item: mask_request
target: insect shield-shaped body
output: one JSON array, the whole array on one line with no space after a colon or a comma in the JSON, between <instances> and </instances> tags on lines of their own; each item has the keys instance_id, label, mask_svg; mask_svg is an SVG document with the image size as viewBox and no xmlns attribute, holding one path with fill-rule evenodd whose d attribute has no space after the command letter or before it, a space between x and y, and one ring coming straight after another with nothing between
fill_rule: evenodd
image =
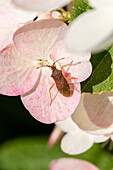
<instances>
[{"instance_id":1,"label":"insect shield-shaped body","mask_svg":"<svg viewBox=\"0 0 113 170\"><path fill-rule=\"evenodd\" d=\"M52 75L51 76L54 80L57 88L58 90L63 96L68 97L72 95L73 93L73 91L69 83L64 76L62 70L58 70L53 64L51 67L52 71Z\"/></svg>"},{"instance_id":2,"label":"insect shield-shaped body","mask_svg":"<svg viewBox=\"0 0 113 170\"><path fill-rule=\"evenodd\" d=\"M71 88L74 86L70 86L72 85L66 80L69 79L74 79L75 83L75 90L77 90L79 92L76 87L76 78L74 77L67 77L67 76L65 77L63 73L63 67L68 66L68 65L71 66L71 65L73 61L73 60L69 63L65 65L64 64L61 68L61 70L59 70L56 68L56 64L54 64L60 60L65 59L65 58L58 59L57 61L54 61L51 56L50 54L50 57L53 61L53 65L48 65L50 64L46 65L43 65L39 67L37 67L37 69L41 67L47 67L51 68L52 72L51 78L52 77L54 79L55 83L50 87L49 92L51 101L50 104L51 105L53 101L51 94L51 90L56 83L56 86L58 90L62 95L66 97L70 97L73 93L74 92L74 88Z\"/></svg>"}]
</instances>

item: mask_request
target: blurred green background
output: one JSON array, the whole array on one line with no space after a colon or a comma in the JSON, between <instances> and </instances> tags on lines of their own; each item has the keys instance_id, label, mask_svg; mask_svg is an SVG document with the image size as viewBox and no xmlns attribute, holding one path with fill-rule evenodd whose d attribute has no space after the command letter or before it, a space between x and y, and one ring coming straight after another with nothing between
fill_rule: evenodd
<instances>
[{"instance_id":1,"label":"blurred green background","mask_svg":"<svg viewBox=\"0 0 113 170\"><path fill-rule=\"evenodd\" d=\"M46 125L48 124L43 124L35 120L24 107L21 101L20 97L9 97L0 95L0 102L1 106L0 117L0 170L48 170L49 164L53 159L55 159L63 157L72 157L81 159L89 161L98 166L99 169L104 170L112 170L113 168L113 153L112 151L108 151L107 146L106 148L102 148L101 144L95 144L91 149L84 153L76 156L71 156L64 153L60 150L60 145L59 143L52 148L47 148L46 144L49 136L54 126L54 124Z\"/></svg>"},{"instance_id":2,"label":"blurred green background","mask_svg":"<svg viewBox=\"0 0 113 170\"><path fill-rule=\"evenodd\" d=\"M54 124L45 124L41 123L33 118L27 110L26 110L21 101L20 96L14 97L7 96L1 95L0 96L0 107L1 105L0 114L0 143L2 143L7 140L15 138L19 136L39 135L43 135L45 134L49 135L52 130L54 126Z\"/></svg>"}]
</instances>

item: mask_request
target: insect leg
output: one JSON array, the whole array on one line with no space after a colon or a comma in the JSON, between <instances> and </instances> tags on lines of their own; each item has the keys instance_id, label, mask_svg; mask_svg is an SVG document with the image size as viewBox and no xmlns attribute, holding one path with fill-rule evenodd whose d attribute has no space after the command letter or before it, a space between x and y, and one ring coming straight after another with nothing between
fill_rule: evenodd
<instances>
[{"instance_id":1,"label":"insect leg","mask_svg":"<svg viewBox=\"0 0 113 170\"><path fill-rule=\"evenodd\" d=\"M66 77L66 79L74 79L75 83L75 90L80 93L81 92L77 89L76 84L76 78L74 77Z\"/></svg>"},{"instance_id":2,"label":"insect leg","mask_svg":"<svg viewBox=\"0 0 113 170\"><path fill-rule=\"evenodd\" d=\"M70 63L66 64L61 67L61 70L63 70L63 67L70 65L73 63L73 59Z\"/></svg>"},{"instance_id":3,"label":"insect leg","mask_svg":"<svg viewBox=\"0 0 113 170\"><path fill-rule=\"evenodd\" d=\"M55 84L56 83L52 84L52 85L49 90L50 98L51 100L50 105L51 105L53 100L52 99L51 94L51 90Z\"/></svg>"}]
</instances>

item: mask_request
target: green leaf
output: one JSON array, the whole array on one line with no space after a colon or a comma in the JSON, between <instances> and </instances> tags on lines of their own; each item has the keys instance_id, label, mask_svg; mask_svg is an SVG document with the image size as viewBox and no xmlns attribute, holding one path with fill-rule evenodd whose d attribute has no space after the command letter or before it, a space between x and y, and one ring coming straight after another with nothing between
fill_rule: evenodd
<instances>
[{"instance_id":1,"label":"green leaf","mask_svg":"<svg viewBox=\"0 0 113 170\"><path fill-rule=\"evenodd\" d=\"M93 164L97 165L100 169L105 170L113 168L113 163L112 154L108 151L101 148L99 144L95 144L91 149L84 153L77 156L71 156L64 153L60 150L60 148L59 144L58 144L52 148L51 149L46 147L47 139L47 137L22 137L24 138L20 138L4 143L0 148L0 170L47 170L49 165L50 161L63 157L69 157L81 159L86 160L93 163Z\"/></svg>"},{"instance_id":2,"label":"green leaf","mask_svg":"<svg viewBox=\"0 0 113 170\"><path fill-rule=\"evenodd\" d=\"M113 47L112 47L107 51L106 51L96 54L91 57L91 61L93 70L91 76L85 81L81 83L82 91L83 92L100 93L109 91L113 90Z\"/></svg>"},{"instance_id":3,"label":"green leaf","mask_svg":"<svg viewBox=\"0 0 113 170\"><path fill-rule=\"evenodd\" d=\"M73 10L71 15L70 22L71 22L81 14L84 12L88 11L86 10L93 9L89 6L88 1L89 0L76 0Z\"/></svg>"}]
</instances>

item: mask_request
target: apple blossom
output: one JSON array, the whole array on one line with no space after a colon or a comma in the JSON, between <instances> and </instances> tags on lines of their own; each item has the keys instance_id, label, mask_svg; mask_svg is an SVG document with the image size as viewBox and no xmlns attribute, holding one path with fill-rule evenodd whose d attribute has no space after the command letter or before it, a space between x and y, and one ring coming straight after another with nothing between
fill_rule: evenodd
<instances>
[{"instance_id":1,"label":"apple blossom","mask_svg":"<svg viewBox=\"0 0 113 170\"><path fill-rule=\"evenodd\" d=\"M79 104L77 108L72 116L72 118L77 125L83 130L88 132L92 134L103 135L104 135L108 136L112 138L113 132L113 92L105 92L101 94L94 94L84 93L81 95L81 99Z\"/></svg>"},{"instance_id":2,"label":"apple blossom","mask_svg":"<svg viewBox=\"0 0 113 170\"><path fill-rule=\"evenodd\" d=\"M60 7L62 7L66 5L70 2L72 1L70 0L47 0L49 1L41 0L12 0L13 3L23 8L30 10L31 10L46 11L56 9Z\"/></svg>"},{"instance_id":3,"label":"apple blossom","mask_svg":"<svg viewBox=\"0 0 113 170\"><path fill-rule=\"evenodd\" d=\"M33 117L42 122L46 123L50 123L66 119L68 117L73 113L79 102L80 96L80 82L86 79L90 75L92 70L91 65L89 61L90 57L90 53L82 55L78 54L79 53L74 54L67 51L63 43L64 39L64 35L68 27L66 24L60 21L52 19L46 19L27 24L22 27L16 31L13 38L14 44L7 47L0 52L0 58L1 56L0 65L1 65L0 70L0 93L6 95L14 96L21 95L21 98L24 105L29 111ZM53 100L50 106L50 95L49 90L52 85L54 81L51 77L52 73L50 67L43 67L43 65L52 65L54 61L50 59L50 54L55 61L59 59L65 58L56 63L56 67L61 70L60 66L73 62L70 66L65 66L63 72L66 76L76 77L76 90L73 90L73 95L70 97L65 97L61 94L57 90L56 86L52 87L51 94ZM72 86L74 85L74 81L72 81ZM42 66L38 69L36 68Z\"/></svg>"},{"instance_id":4,"label":"apple blossom","mask_svg":"<svg viewBox=\"0 0 113 170\"><path fill-rule=\"evenodd\" d=\"M34 15L33 11L32 13L27 11L25 11L21 9L16 7L15 9L14 5L11 2L11 0L0 0L0 50L10 43L12 42L13 33L20 27L20 24L23 24L31 19Z\"/></svg>"},{"instance_id":5,"label":"apple blossom","mask_svg":"<svg viewBox=\"0 0 113 170\"><path fill-rule=\"evenodd\" d=\"M89 11L84 13L77 18L71 23L65 39L67 47L74 52L75 51L84 52L88 51L92 51L94 53L98 53L96 52L102 51L113 44L113 1L111 0L89 0L90 5L94 7L95 9Z\"/></svg>"},{"instance_id":6,"label":"apple blossom","mask_svg":"<svg viewBox=\"0 0 113 170\"><path fill-rule=\"evenodd\" d=\"M51 146L53 146L59 138L62 131L66 132L67 133L63 138L61 142L61 147L63 151L69 154L78 154L84 152L90 148L93 144L94 143L98 143L103 142L109 139L113 141L113 92L104 92L106 93L98 94L83 93L82 92L81 99L78 106L75 110L72 116L65 120L60 122L56 122L57 127L56 128L52 133L49 138L48 143Z\"/></svg>"},{"instance_id":7,"label":"apple blossom","mask_svg":"<svg viewBox=\"0 0 113 170\"><path fill-rule=\"evenodd\" d=\"M56 123L56 124L60 129L66 133L66 136L65 134L61 141L61 149L66 153L72 155L79 154L84 152L88 150L94 143L98 143L106 141L109 137L102 135L94 135L84 131L79 128L74 122L71 118L70 116L69 118L63 121L57 122ZM76 113L76 110L75 111Z\"/></svg>"},{"instance_id":8,"label":"apple blossom","mask_svg":"<svg viewBox=\"0 0 113 170\"><path fill-rule=\"evenodd\" d=\"M83 160L71 158L62 158L54 160L50 163L49 169L50 167L50 170L70 170L68 169L72 170L76 170L74 169L79 170L99 170L96 166L91 163L88 162Z\"/></svg>"}]
</instances>

